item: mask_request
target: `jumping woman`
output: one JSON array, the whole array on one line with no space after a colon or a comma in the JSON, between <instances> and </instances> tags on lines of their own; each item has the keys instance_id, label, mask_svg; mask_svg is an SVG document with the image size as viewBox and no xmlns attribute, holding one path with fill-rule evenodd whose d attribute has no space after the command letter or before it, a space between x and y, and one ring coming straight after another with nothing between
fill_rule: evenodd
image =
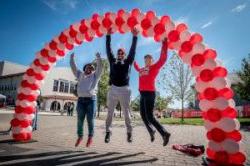
<instances>
[{"instance_id":1,"label":"jumping woman","mask_svg":"<svg viewBox=\"0 0 250 166\"><path fill-rule=\"evenodd\" d=\"M160 69L165 63L167 59L167 55L168 43L167 39L164 39L163 43L162 41L162 45L161 54L159 59L157 62L153 64L153 58L152 56L148 54L144 56L145 66L145 67L140 68L138 64L135 61L134 64L135 70L139 72L139 80L140 102L140 113L143 121L149 133L151 138L151 142L153 142L155 138L155 130L153 129L153 125L161 135L163 139L163 146L165 146L168 144L170 135L165 129L156 119L154 116L153 112L155 101L156 95L155 80L160 70Z\"/></svg>"}]
</instances>

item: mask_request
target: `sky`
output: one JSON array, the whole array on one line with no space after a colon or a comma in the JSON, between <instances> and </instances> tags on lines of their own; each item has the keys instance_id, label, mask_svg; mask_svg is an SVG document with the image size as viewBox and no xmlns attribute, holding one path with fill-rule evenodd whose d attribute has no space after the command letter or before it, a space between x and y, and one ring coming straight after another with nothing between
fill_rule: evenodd
<instances>
[{"instance_id":1,"label":"sky","mask_svg":"<svg viewBox=\"0 0 250 166\"><path fill-rule=\"evenodd\" d=\"M128 0L124 1L110 0L107 1L89 0L0 0L0 61L5 60L25 65L29 65L33 61L35 53L41 49L50 40L72 24L77 22L85 18L91 17L93 13L103 14L109 11L115 12L120 9L124 9L128 11L134 8L139 8L143 13L151 10L155 11L158 16L168 15L176 22L185 22L189 27L190 31L201 33L206 44L217 50L218 57L231 73L240 69L241 60L250 53L250 35L249 31L250 23L250 0L190 0L186 1L182 0ZM105 49L105 37L97 38L91 43L86 43L74 49L76 56L77 65L81 68L84 64L93 60L96 52L101 52L102 57L106 58ZM156 60L159 57L160 45L152 39L139 36L137 48L136 60L142 65L143 56L147 53L152 54ZM131 34L120 35L115 33L112 37L112 46L114 51L121 47L129 50L132 38ZM138 96L138 74L132 68L130 84L133 97ZM69 56L65 56L64 58L57 62L57 66L69 66Z\"/></svg>"}]
</instances>

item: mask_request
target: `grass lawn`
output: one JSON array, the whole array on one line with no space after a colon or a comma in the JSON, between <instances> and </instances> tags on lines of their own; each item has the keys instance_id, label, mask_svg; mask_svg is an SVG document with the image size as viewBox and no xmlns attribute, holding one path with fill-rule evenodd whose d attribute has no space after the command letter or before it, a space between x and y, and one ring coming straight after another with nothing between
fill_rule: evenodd
<instances>
[{"instance_id":1,"label":"grass lawn","mask_svg":"<svg viewBox=\"0 0 250 166\"><path fill-rule=\"evenodd\" d=\"M204 124L202 118L184 118L184 122L182 123L181 124L181 119L179 118L163 118L159 120L161 121L160 122L163 124L179 124L194 125L202 125ZM250 126L250 118L238 118L239 122L240 120L241 125L248 126Z\"/></svg>"}]
</instances>

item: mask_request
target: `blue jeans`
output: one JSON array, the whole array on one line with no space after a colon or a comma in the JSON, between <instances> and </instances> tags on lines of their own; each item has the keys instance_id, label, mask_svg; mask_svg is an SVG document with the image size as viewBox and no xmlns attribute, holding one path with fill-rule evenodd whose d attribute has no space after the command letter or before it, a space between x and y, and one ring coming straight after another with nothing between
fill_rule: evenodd
<instances>
[{"instance_id":1,"label":"blue jeans","mask_svg":"<svg viewBox=\"0 0 250 166\"><path fill-rule=\"evenodd\" d=\"M77 109L77 131L78 137L82 137L83 135L83 128L85 117L86 115L87 117L88 129L89 133L88 136L91 137L94 135L94 121L96 109L96 99L94 98L80 97L78 98Z\"/></svg>"},{"instance_id":2,"label":"blue jeans","mask_svg":"<svg viewBox=\"0 0 250 166\"><path fill-rule=\"evenodd\" d=\"M40 108L36 107L36 110L34 114L35 114L35 116L33 120L32 119L32 124L33 132L35 129L36 131L38 127L37 123L38 117L38 109Z\"/></svg>"}]
</instances>

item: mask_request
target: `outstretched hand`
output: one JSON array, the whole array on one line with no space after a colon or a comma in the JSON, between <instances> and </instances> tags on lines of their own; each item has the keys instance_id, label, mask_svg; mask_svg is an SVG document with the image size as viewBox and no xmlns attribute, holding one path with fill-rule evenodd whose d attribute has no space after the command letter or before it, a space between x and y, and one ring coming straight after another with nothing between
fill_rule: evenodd
<instances>
[{"instance_id":1,"label":"outstretched hand","mask_svg":"<svg viewBox=\"0 0 250 166\"><path fill-rule=\"evenodd\" d=\"M112 28L109 28L107 32L107 35L111 35L112 33Z\"/></svg>"},{"instance_id":2,"label":"outstretched hand","mask_svg":"<svg viewBox=\"0 0 250 166\"><path fill-rule=\"evenodd\" d=\"M132 31L131 31L134 36L137 36L139 32L140 31L136 28L133 28Z\"/></svg>"},{"instance_id":3,"label":"outstretched hand","mask_svg":"<svg viewBox=\"0 0 250 166\"><path fill-rule=\"evenodd\" d=\"M100 52L98 52L97 51L96 56L97 59L101 58L101 56Z\"/></svg>"},{"instance_id":4,"label":"outstretched hand","mask_svg":"<svg viewBox=\"0 0 250 166\"><path fill-rule=\"evenodd\" d=\"M162 42L163 45L168 45L168 38L166 36Z\"/></svg>"}]
</instances>

